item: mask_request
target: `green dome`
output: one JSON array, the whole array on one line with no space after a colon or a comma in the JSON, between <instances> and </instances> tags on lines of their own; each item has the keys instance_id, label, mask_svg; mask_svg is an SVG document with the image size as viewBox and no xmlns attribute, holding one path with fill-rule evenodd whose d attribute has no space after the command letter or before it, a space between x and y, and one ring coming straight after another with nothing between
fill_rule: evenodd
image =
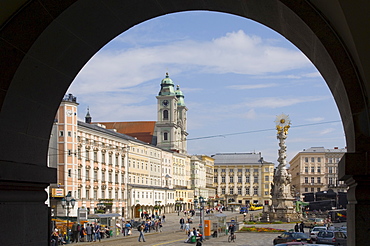
<instances>
[{"instance_id":1,"label":"green dome","mask_svg":"<svg viewBox=\"0 0 370 246\"><path fill-rule=\"evenodd\" d=\"M173 82L169 77L168 73L166 73L166 77L161 81L161 89L159 93L159 96L171 96L175 95L174 87L174 83Z\"/></svg>"},{"instance_id":2,"label":"green dome","mask_svg":"<svg viewBox=\"0 0 370 246\"><path fill-rule=\"evenodd\" d=\"M180 87L181 86L177 85L177 90L176 88L175 94L178 99L177 105L180 106L185 106L184 97L184 95L182 91L181 92Z\"/></svg>"}]
</instances>

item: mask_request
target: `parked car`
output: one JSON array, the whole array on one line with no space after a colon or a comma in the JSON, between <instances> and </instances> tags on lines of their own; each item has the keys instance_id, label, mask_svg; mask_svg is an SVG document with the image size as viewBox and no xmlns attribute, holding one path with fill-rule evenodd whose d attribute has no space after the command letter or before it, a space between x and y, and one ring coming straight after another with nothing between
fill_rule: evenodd
<instances>
[{"instance_id":1,"label":"parked car","mask_svg":"<svg viewBox=\"0 0 370 246\"><path fill-rule=\"evenodd\" d=\"M317 234L321 231L327 230L328 229L324 226L315 226L317 227L313 227L310 231L310 236L312 240L312 241L316 241L317 237Z\"/></svg>"},{"instance_id":2,"label":"parked car","mask_svg":"<svg viewBox=\"0 0 370 246\"><path fill-rule=\"evenodd\" d=\"M274 245L288 242L305 242L312 243L311 238L304 233L300 232L294 232L288 231L290 232L284 232L273 240L273 243Z\"/></svg>"},{"instance_id":3,"label":"parked car","mask_svg":"<svg viewBox=\"0 0 370 246\"><path fill-rule=\"evenodd\" d=\"M277 244L274 246L283 246L298 245L309 245L305 242L288 242L286 243Z\"/></svg>"},{"instance_id":4,"label":"parked car","mask_svg":"<svg viewBox=\"0 0 370 246\"><path fill-rule=\"evenodd\" d=\"M334 245L346 246L347 244L347 237L345 232L343 231L320 231L317 236L317 238L316 243L320 244L321 243L325 244Z\"/></svg>"},{"instance_id":5,"label":"parked car","mask_svg":"<svg viewBox=\"0 0 370 246\"><path fill-rule=\"evenodd\" d=\"M242 214L248 211L247 207L241 207L239 212L241 213L239 214Z\"/></svg>"},{"instance_id":6,"label":"parked car","mask_svg":"<svg viewBox=\"0 0 370 246\"><path fill-rule=\"evenodd\" d=\"M322 218L310 218L305 221L304 222L304 226L310 228L312 228L316 226L324 226L325 222L324 224L324 219Z\"/></svg>"}]
</instances>

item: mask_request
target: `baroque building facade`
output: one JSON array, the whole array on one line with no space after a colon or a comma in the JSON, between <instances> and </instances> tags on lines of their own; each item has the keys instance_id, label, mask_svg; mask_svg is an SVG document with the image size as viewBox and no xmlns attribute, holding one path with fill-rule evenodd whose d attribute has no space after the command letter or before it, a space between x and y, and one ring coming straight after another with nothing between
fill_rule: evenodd
<instances>
[{"instance_id":1,"label":"baroque building facade","mask_svg":"<svg viewBox=\"0 0 370 246\"><path fill-rule=\"evenodd\" d=\"M269 205L271 201L270 190L273 179L274 163L265 161L260 153L219 153L211 156L214 160L214 185L216 188L216 201L227 206L231 204L245 205L250 204L262 204Z\"/></svg>"},{"instance_id":2,"label":"baroque building facade","mask_svg":"<svg viewBox=\"0 0 370 246\"><path fill-rule=\"evenodd\" d=\"M290 162L290 171L292 178L292 185L294 185L296 196L302 198L302 194L312 192L326 191L331 188L335 192L347 192L347 187L342 180L341 182L338 177L338 164L340 160L346 152L346 148L339 148L327 149L323 147L311 147L300 152L295 155Z\"/></svg>"},{"instance_id":3,"label":"baroque building facade","mask_svg":"<svg viewBox=\"0 0 370 246\"><path fill-rule=\"evenodd\" d=\"M184 102L184 96L178 87L174 91L174 84L167 74L165 79L161 80L161 89L157 97L158 111L158 118L156 122L137 122L140 126L152 127L150 137L139 131L133 133L125 134L127 122L93 122L88 110L84 122L78 120L78 107L77 98L70 94L66 95L61 103L55 119L49 145L49 166L58 168L58 182L50 187L50 195L49 204L55 212L54 216L63 217L65 212L61 205L61 198L68 195L76 199L76 205L70 212L70 217L76 217L78 208L86 208L90 214L102 212L119 214L126 218L135 218L140 217L140 211L166 213L175 211L175 201L181 201L182 209L189 209L193 207L194 190L191 189L190 176L191 172L190 157L187 153L186 138L186 113L187 109ZM63 192L56 195L54 191L56 189ZM150 139L150 141L143 141L139 138Z\"/></svg>"}]
</instances>

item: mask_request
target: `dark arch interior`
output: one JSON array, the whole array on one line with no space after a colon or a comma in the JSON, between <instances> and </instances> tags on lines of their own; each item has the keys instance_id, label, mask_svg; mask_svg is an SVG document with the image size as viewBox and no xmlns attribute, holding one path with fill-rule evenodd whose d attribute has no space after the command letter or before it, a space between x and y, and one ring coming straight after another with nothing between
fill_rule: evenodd
<instances>
[{"instance_id":1,"label":"dark arch interior","mask_svg":"<svg viewBox=\"0 0 370 246\"><path fill-rule=\"evenodd\" d=\"M281 34L293 43L307 56L323 75L335 99L341 115L346 135L348 152L366 152L369 148L369 116L367 107L366 72L362 66L363 56L352 52L364 46L358 45L354 49L343 34L341 38L328 20L337 9L344 11L344 17L338 13L338 17L356 20L347 10L347 4L336 2L330 11L328 6L315 1L298 1L280 0L262 1L258 0L244 1L175 1L171 0L149 1L122 1L114 0L106 1L72 0L68 1L52 2L28 1L18 6L8 5L6 18L2 21L0 54L2 63L0 101L1 112L0 117L0 158L3 169L0 182L15 187L30 201L42 202L45 198L45 194L42 190L47 184L54 181L56 177L55 171L46 167L47 148L52 121L62 97L77 74L87 61L103 46L115 37L134 25L158 16L181 11L200 10L224 12L252 19L269 27ZM29 195L22 184L37 190L39 195ZM1 208L3 214L4 209L10 209L8 204ZM350 29L355 22L348 21ZM44 208L38 208L39 213L43 213ZM355 11L362 12L360 5ZM2 190L12 190L6 187ZM342 171L347 174L348 169Z\"/></svg>"}]
</instances>

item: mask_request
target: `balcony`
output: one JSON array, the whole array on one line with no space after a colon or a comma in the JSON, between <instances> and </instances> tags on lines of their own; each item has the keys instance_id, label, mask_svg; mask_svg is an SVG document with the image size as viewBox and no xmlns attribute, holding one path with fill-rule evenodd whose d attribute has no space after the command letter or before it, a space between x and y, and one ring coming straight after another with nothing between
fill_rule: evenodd
<instances>
[{"instance_id":1,"label":"balcony","mask_svg":"<svg viewBox=\"0 0 370 246\"><path fill-rule=\"evenodd\" d=\"M345 184L328 184L328 188L346 188L349 187Z\"/></svg>"}]
</instances>

